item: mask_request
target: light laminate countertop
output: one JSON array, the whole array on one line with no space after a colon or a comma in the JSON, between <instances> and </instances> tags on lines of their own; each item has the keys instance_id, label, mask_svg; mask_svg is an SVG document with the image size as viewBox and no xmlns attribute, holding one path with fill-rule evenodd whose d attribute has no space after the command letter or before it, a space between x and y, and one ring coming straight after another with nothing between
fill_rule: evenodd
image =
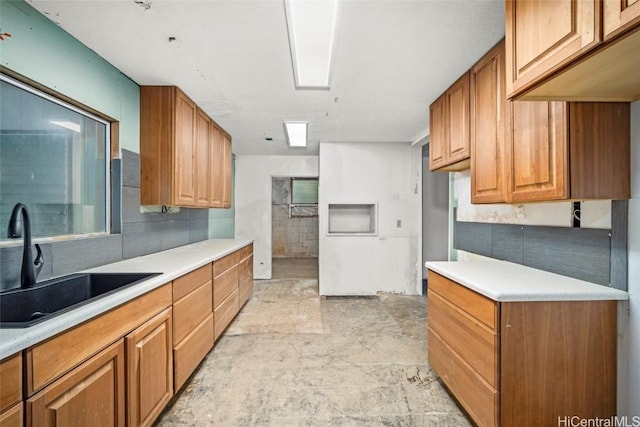
<instances>
[{"instance_id":1,"label":"light laminate countertop","mask_svg":"<svg viewBox=\"0 0 640 427\"><path fill-rule=\"evenodd\" d=\"M148 292L206 264L221 258L251 243L252 240L218 239L212 239L191 244L160 252L130 259L90 269L82 272L157 272L161 274L134 285L130 286L42 322L26 328L0 328L0 360L36 344Z\"/></svg>"},{"instance_id":2,"label":"light laminate countertop","mask_svg":"<svg viewBox=\"0 0 640 427\"><path fill-rule=\"evenodd\" d=\"M426 267L493 300L503 302L530 301L569 301L592 300L629 300L628 293L620 290L517 264L505 261L490 261L426 262Z\"/></svg>"}]
</instances>

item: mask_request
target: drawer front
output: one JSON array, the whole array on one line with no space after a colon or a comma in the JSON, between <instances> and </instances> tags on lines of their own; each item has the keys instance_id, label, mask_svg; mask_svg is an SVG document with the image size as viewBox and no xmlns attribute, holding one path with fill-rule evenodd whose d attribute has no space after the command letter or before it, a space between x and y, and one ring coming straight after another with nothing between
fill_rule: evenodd
<instances>
[{"instance_id":1,"label":"drawer front","mask_svg":"<svg viewBox=\"0 0 640 427\"><path fill-rule=\"evenodd\" d=\"M253 243L251 244L246 246L242 248L238 251L239 255L239 260L243 260L249 256L253 254Z\"/></svg>"},{"instance_id":2,"label":"drawer front","mask_svg":"<svg viewBox=\"0 0 640 427\"><path fill-rule=\"evenodd\" d=\"M173 340L174 345L179 343L198 325L208 316L213 312L212 287L211 280L198 288L178 301L174 303Z\"/></svg>"},{"instance_id":3,"label":"drawer front","mask_svg":"<svg viewBox=\"0 0 640 427\"><path fill-rule=\"evenodd\" d=\"M174 393L178 391L211 349L214 342L214 319L212 313L207 318L200 323L174 350Z\"/></svg>"},{"instance_id":4,"label":"drawer front","mask_svg":"<svg viewBox=\"0 0 640 427\"><path fill-rule=\"evenodd\" d=\"M494 388L498 388L498 381L499 335L474 318L470 316L440 297L434 293L430 293L428 300L428 325L456 352Z\"/></svg>"},{"instance_id":5,"label":"drawer front","mask_svg":"<svg viewBox=\"0 0 640 427\"><path fill-rule=\"evenodd\" d=\"M429 291L433 291L471 315L475 317L496 332L499 324L498 317L498 307L496 302L465 287L429 269L428 283Z\"/></svg>"},{"instance_id":6,"label":"drawer front","mask_svg":"<svg viewBox=\"0 0 640 427\"><path fill-rule=\"evenodd\" d=\"M444 342L440 336L428 327L428 359L429 363L479 427L498 425L499 394L479 377L470 366L465 363L455 351Z\"/></svg>"},{"instance_id":7,"label":"drawer front","mask_svg":"<svg viewBox=\"0 0 640 427\"><path fill-rule=\"evenodd\" d=\"M173 301L177 301L185 296L205 283L212 280L211 264L207 264L185 275L178 278L173 281Z\"/></svg>"},{"instance_id":8,"label":"drawer front","mask_svg":"<svg viewBox=\"0 0 640 427\"><path fill-rule=\"evenodd\" d=\"M23 406L23 402L15 405L0 415L0 427L23 427L23 412L24 414Z\"/></svg>"},{"instance_id":9,"label":"drawer front","mask_svg":"<svg viewBox=\"0 0 640 427\"><path fill-rule=\"evenodd\" d=\"M238 299L238 290L236 289L233 293L226 298L214 311L215 319L215 338L217 339L222 333L233 319L239 310Z\"/></svg>"},{"instance_id":10,"label":"drawer front","mask_svg":"<svg viewBox=\"0 0 640 427\"><path fill-rule=\"evenodd\" d=\"M221 274L232 267L238 263L239 259L239 253L240 252L236 251L220 259L213 262L213 274L214 278Z\"/></svg>"},{"instance_id":11,"label":"drawer front","mask_svg":"<svg viewBox=\"0 0 640 427\"><path fill-rule=\"evenodd\" d=\"M214 308L217 308L230 294L238 289L238 266L236 265L222 274L214 278L213 287L213 302Z\"/></svg>"},{"instance_id":12,"label":"drawer front","mask_svg":"<svg viewBox=\"0 0 640 427\"><path fill-rule=\"evenodd\" d=\"M240 309L248 300L252 295L253 293L253 280L250 280L240 285L238 290L239 294L238 300L239 299L238 305Z\"/></svg>"},{"instance_id":13,"label":"drawer front","mask_svg":"<svg viewBox=\"0 0 640 427\"><path fill-rule=\"evenodd\" d=\"M0 412L4 411L22 400L22 357L21 352L0 362Z\"/></svg>"},{"instance_id":14,"label":"drawer front","mask_svg":"<svg viewBox=\"0 0 640 427\"><path fill-rule=\"evenodd\" d=\"M146 321L151 316L170 306L172 297L170 284L166 284L125 304L38 345L27 350L27 383L27 392L29 396L110 344L121 338Z\"/></svg>"},{"instance_id":15,"label":"drawer front","mask_svg":"<svg viewBox=\"0 0 640 427\"><path fill-rule=\"evenodd\" d=\"M253 256L251 255L247 258L246 258L239 263L239 284L242 284L248 281L253 281Z\"/></svg>"}]
</instances>

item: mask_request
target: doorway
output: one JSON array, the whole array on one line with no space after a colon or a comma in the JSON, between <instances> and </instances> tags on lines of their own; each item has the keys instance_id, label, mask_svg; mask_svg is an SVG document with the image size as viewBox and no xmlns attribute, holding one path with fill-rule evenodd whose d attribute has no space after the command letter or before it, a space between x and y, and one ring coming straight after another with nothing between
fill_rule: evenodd
<instances>
[{"instance_id":1,"label":"doorway","mask_svg":"<svg viewBox=\"0 0 640 427\"><path fill-rule=\"evenodd\" d=\"M319 251L318 234L319 227L318 218L318 177L272 177L272 279L307 278L318 278L318 255Z\"/></svg>"}]
</instances>

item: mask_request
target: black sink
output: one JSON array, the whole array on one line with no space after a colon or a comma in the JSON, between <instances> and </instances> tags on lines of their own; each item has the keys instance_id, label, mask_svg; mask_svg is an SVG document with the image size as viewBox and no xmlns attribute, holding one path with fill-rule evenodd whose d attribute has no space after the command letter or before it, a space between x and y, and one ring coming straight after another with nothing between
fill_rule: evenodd
<instances>
[{"instance_id":1,"label":"black sink","mask_svg":"<svg viewBox=\"0 0 640 427\"><path fill-rule=\"evenodd\" d=\"M27 327L68 311L72 309L162 273L83 273L74 274L42 282L31 288L10 290L0 293L0 327L6 328Z\"/></svg>"}]
</instances>

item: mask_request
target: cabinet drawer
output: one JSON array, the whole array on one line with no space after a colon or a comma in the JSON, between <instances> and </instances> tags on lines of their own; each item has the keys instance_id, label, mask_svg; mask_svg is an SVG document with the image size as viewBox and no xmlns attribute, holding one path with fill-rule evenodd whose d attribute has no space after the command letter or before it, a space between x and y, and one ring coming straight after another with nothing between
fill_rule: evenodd
<instances>
[{"instance_id":1,"label":"cabinet drawer","mask_svg":"<svg viewBox=\"0 0 640 427\"><path fill-rule=\"evenodd\" d=\"M23 402L15 405L0 415L0 427L23 427Z\"/></svg>"},{"instance_id":2,"label":"cabinet drawer","mask_svg":"<svg viewBox=\"0 0 640 427\"><path fill-rule=\"evenodd\" d=\"M212 287L211 281L204 284L178 301L174 303L173 340L174 345L180 343L184 338L188 334L209 315L213 312Z\"/></svg>"},{"instance_id":3,"label":"cabinet drawer","mask_svg":"<svg viewBox=\"0 0 640 427\"><path fill-rule=\"evenodd\" d=\"M0 362L0 412L4 411L22 400L22 357L21 352Z\"/></svg>"},{"instance_id":4,"label":"cabinet drawer","mask_svg":"<svg viewBox=\"0 0 640 427\"><path fill-rule=\"evenodd\" d=\"M237 290L238 286L238 266L236 265L224 273L214 278L213 289L213 304L216 309L232 292Z\"/></svg>"},{"instance_id":5,"label":"cabinet drawer","mask_svg":"<svg viewBox=\"0 0 640 427\"><path fill-rule=\"evenodd\" d=\"M237 313L239 308L238 303L238 290L236 289L214 310L215 322L215 338L217 339L227 327Z\"/></svg>"},{"instance_id":6,"label":"cabinet drawer","mask_svg":"<svg viewBox=\"0 0 640 427\"><path fill-rule=\"evenodd\" d=\"M211 264L207 264L185 275L178 278L173 281L173 302L177 301L203 284L212 279Z\"/></svg>"},{"instance_id":7,"label":"cabinet drawer","mask_svg":"<svg viewBox=\"0 0 640 427\"><path fill-rule=\"evenodd\" d=\"M220 259L213 262L213 274L214 278L237 264L239 259L238 257L239 255L238 251L230 254Z\"/></svg>"},{"instance_id":8,"label":"cabinet drawer","mask_svg":"<svg viewBox=\"0 0 640 427\"><path fill-rule=\"evenodd\" d=\"M167 284L57 336L34 347L28 349L26 355L27 371L27 391L29 396L93 355L103 348L121 338L147 320L151 316L161 311L171 305L171 285Z\"/></svg>"},{"instance_id":9,"label":"cabinet drawer","mask_svg":"<svg viewBox=\"0 0 640 427\"><path fill-rule=\"evenodd\" d=\"M491 330L475 318L470 316L440 297L434 293L430 293L428 300L428 325L435 332L494 388L498 388L498 360L499 336L496 332Z\"/></svg>"},{"instance_id":10,"label":"cabinet drawer","mask_svg":"<svg viewBox=\"0 0 640 427\"><path fill-rule=\"evenodd\" d=\"M174 350L174 390L177 392L204 358L213 346L214 340L213 332L214 324L213 314L210 314L207 318L200 323Z\"/></svg>"},{"instance_id":11,"label":"cabinet drawer","mask_svg":"<svg viewBox=\"0 0 640 427\"><path fill-rule=\"evenodd\" d=\"M253 292L253 280L249 280L244 283L239 285L238 294L238 307L241 308L248 300L252 296Z\"/></svg>"},{"instance_id":12,"label":"cabinet drawer","mask_svg":"<svg viewBox=\"0 0 640 427\"><path fill-rule=\"evenodd\" d=\"M442 297L482 322L494 331L498 331L498 307L496 302L465 287L429 269L428 282L428 286L429 292L433 291L437 293Z\"/></svg>"},{"instance_id":13,"label":"cabinet drawer","mask_svg":"<svg viewBox=\"0 0 640 427\"><path fill-rule=\"evenodd\" d=\"M253 244L250 244L238 250L238 258L239 260L243 260L249 256L253 254Z\"/></svg>"},{"instance_id":14,"label":"cabinet drawer","mask_svg":"<svg viewBox=\"0 0 640 427\"><path fill-rule=\"evenodd\" d=\"M428 357L429 363L476 423L481 427L498 425L499 394L478 376L472 368L454 351L444 342L440 336L428 327Z\"/></svg>"},{"instance_id":15,"label":"cabinet drawer","mask_svg":"<svg viewBox=\"0 0 640 427\"><path fill-rule=\"evenodd\" d=\"M251 255L247 258L246 258L239 263L239 284L242 284L248 281L253 281L253 256Z\"/></svg>"}]
</instances>

